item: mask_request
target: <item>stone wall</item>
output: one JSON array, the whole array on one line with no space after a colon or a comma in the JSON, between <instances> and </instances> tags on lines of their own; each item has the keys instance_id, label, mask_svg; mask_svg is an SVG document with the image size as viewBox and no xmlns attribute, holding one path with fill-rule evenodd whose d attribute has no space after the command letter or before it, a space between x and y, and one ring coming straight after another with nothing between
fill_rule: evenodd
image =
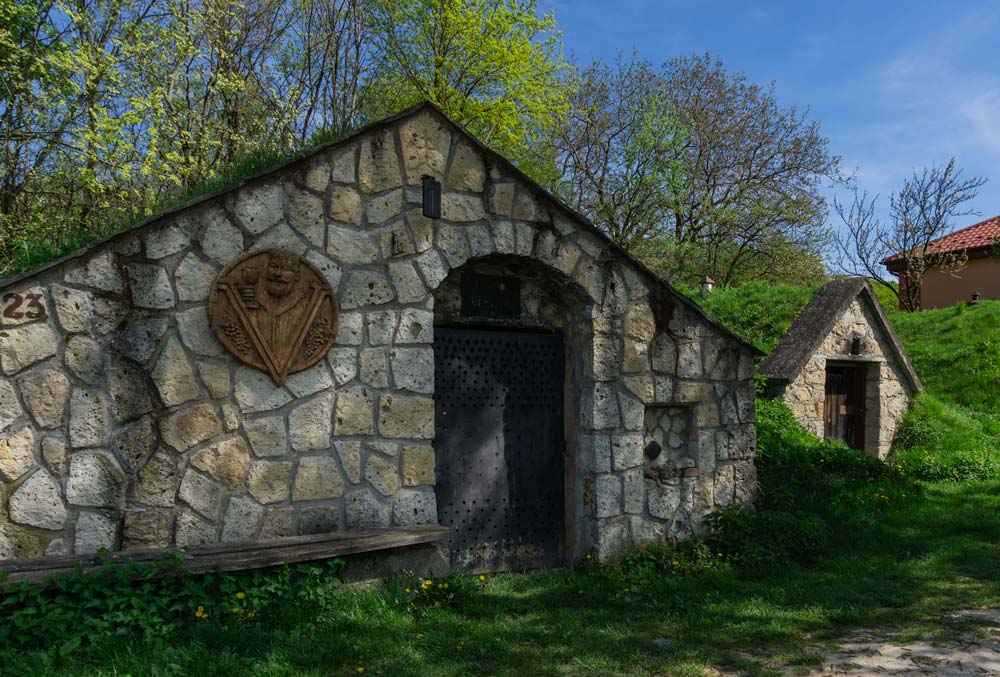
<instances>
[{"instance_id":1,"label":"stone wall","mask_svg":"<svg viewBox=\"0 0 1000 677\"><path fill-rule=\"evenodd\" d=\"M913 391L905 372L883 331L867 296L861 295L854 300L837 321L834 327L797 376L782 388L782 396L796 418L811 432L822 439L825 433L824 415L826 368L829 361L856 362L866 366L865 407L865 452L882 460L887 456ZM856 333L861 336L861 355L850 356L852 341Z\"/></svg>"},{"instance_id":2,"label":"stone wall","mask_svg":"<svg viewBox=\"0 0 1000 677\"><path fill-rule=\"evenodd\" d=\"M260 540L287 535L435 522L433 337L435 318L449 308L449 272L480 261L530 262L540 284L560 294L526 293L535 313L571 333L569 450L567 556L573 559L594 548L604 558L635 542L696 532L702 516L716 506L754 499L752 350L711 325L595 234L429 107L423 108L209 199L203 200L5 286L3 293L20 295L33 312L0 314L0 559L226 541ZM326 276L337 295L341 319L336 344L324 361L276 386L264 372L242 366L227 354L209 329L206 304L216 273L245 251L279 247L303 256ZM646 460L647 422L660 408L681 413L676 431L683 441L661 458ZM425 173L443 179L442 219L422 217L420 182Z\"/></svg>"}]
</instances>

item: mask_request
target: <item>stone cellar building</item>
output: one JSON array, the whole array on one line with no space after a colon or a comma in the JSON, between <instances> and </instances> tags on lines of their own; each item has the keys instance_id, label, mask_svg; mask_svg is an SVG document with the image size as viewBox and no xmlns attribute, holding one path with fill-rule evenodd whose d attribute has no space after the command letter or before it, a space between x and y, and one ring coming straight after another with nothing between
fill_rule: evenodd
<instances>
[{"instance_id":1,"label":"stone cellar building","mask_svg":"<svg viewBox=\"0 0 1000 677\"><path fill-rule=\"evenodd\" d=\"M444 565L473 569L530 567L576 561L591 551L604 560L635 544L698 532L704 516L717 507L754 501L754 349L731 335L574 213L432 106L422 104L234 185L176 208L81 251L1 283L0 299L0 560L85 556L93 553L224 544L257 544L314 534L403 533L417 525L445 525L449 533L433 549Z\"/></svg>"},{"instance_id":2,"label":"stone cellar building","mask_svg":"<svg viewBox=\"0 0 1000 677\"><path fill-rule=\"evenodd\" d=\"M798 421L812 433L823 439L839 439L851 447L879 459L886 459L911 397L923 388L868 280L858 277L831 281L818 291L761 365L760 372L771 381L771 387L786 403Z\"/></svg>"}]
</instances>

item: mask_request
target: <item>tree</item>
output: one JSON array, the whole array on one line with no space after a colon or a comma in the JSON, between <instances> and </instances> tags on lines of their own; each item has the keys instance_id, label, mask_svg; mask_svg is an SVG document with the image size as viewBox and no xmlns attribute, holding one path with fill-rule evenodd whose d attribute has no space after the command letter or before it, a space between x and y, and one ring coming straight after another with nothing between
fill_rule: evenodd
<instances>
[{"instance_id":1,"label":"tree","mask_svg":"<svg viewBox=\"0 0 1000 677\"><path fill-rule=\"evenodd\" d=\"M614 66L596 60L581 72L570 100L570 111L553 136L562 178L556 189L570 205L585 213L624 248L642 252L651 242L663 237L671 215L678 209L677 197L685 191L682 161L684 132L673 115L654 65L633 55L627 62L620 54Z\"/></svg>"},{"instance_id":2,"label":"tree","mask_svg":"<svg viewBox=\"0 0 1000 677\"><path fill-rule=\"evenodd\" d=\"M890 195L889 219L885 223L875 214L878 195L869 198L867 193L853 186L850 205L834 200L835 209L846 229L834 236L836 264L845 274L869 276L893 292L903 309L911 311L919 309L921 287L927 271L934 268L952 275L962 269L967 261L966 251L936 251L931 245L932 241L949 233L954 227L954 219L979 213L965 206L978 195L978 189L988 181L981 177L962 178L962 171L951 158L944 166L925 167L904 182L899 192ZM898 287L889 279L884 262L895 258L900 272Z\"/></svg>"},{"instance_id":3,"label":"tree","mask_svg":"<svg viewBox=\"0 0 1000 677\"><path fill-rule=\"evenodd\" d=\"M794 107L784 108L775 99L774 87L748 83L745 74L728 72L720 61L708 55L672 59L658 69L635 57L614 67L592 66L582 72L581 85L570 109L583 111L559 134L570 198L623 243L670 277L696 278L707 273L724 285L762 274L773 280L794 281L823 272L820 255L829 232L825 226L826 205L819 191L823 181L839 176L839 158L831 154L817 124ZM655 200L642 199L639 213L630 213L632 201L604 198L623 195L657 196ZM664 137L656 152L644 136L646 129ZM653 171L635 171L644 165L636 160L658 157ZM593 208L597 205L611 205L614 217ZM786 265L775 267L769 263L780 254ZM604 97L603 106L593 105Z\"/></svg>"},{"instance_id":4,"label":"tree","mask_svg":"<svg viewBox=\"0 0 1000 677\"><path fill-rule=\"evenodd\" d=\"M552 13L539 15L538 0L372 0L371 20L381 59L371 86L377 92L368 97L370 117L378 117L424 98L430 100L490 146L518 162L523 170L543 179L543 143L554 124L564 115L567 108L565 75L568 67L563 56Z\"/></svg>"}]
</instances>

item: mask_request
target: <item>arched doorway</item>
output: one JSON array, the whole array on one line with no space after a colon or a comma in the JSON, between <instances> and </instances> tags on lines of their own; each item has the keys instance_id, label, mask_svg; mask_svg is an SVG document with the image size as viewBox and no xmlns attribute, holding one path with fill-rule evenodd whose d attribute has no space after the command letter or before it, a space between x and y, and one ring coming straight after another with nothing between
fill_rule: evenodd
<instances>
[{"instance_id":1,"label":"arched doorway","mask_svg":"<svg viewBox=\"0 0 1000 677\"><path fill-rule=\"evenodd\" d=\"M574 494L575 459L567 451L575 438L580 351L573 348L589 338L588 303L583 294L557 272L536 261L511 257L492 257L468 263L454 270L435 292L435 416L436 488L439 521L452 529L449 544L452 567L465 570L518 569L552 566L564 561L576 521Z\"/></svg>"}]
</instances>

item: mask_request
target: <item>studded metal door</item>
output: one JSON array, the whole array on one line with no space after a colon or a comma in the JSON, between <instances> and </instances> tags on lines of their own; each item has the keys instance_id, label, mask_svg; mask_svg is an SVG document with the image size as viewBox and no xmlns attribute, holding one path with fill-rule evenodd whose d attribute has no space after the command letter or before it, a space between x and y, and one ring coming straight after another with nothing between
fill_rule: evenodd
<instances>
[{"instance_id":1,"label":"studded metal door","mask_svg":"<svg viewBox=\"0 0 1000 677\"><path fill-rule=\"evenodd\" d=\"M515 569L549 566L559 562L564 519L563 426L563 351L562 336L505 331L435 328L436 489L439 521L452 529L449 543L453 567L466 570Z\"/></svg>"}]
</instances>

